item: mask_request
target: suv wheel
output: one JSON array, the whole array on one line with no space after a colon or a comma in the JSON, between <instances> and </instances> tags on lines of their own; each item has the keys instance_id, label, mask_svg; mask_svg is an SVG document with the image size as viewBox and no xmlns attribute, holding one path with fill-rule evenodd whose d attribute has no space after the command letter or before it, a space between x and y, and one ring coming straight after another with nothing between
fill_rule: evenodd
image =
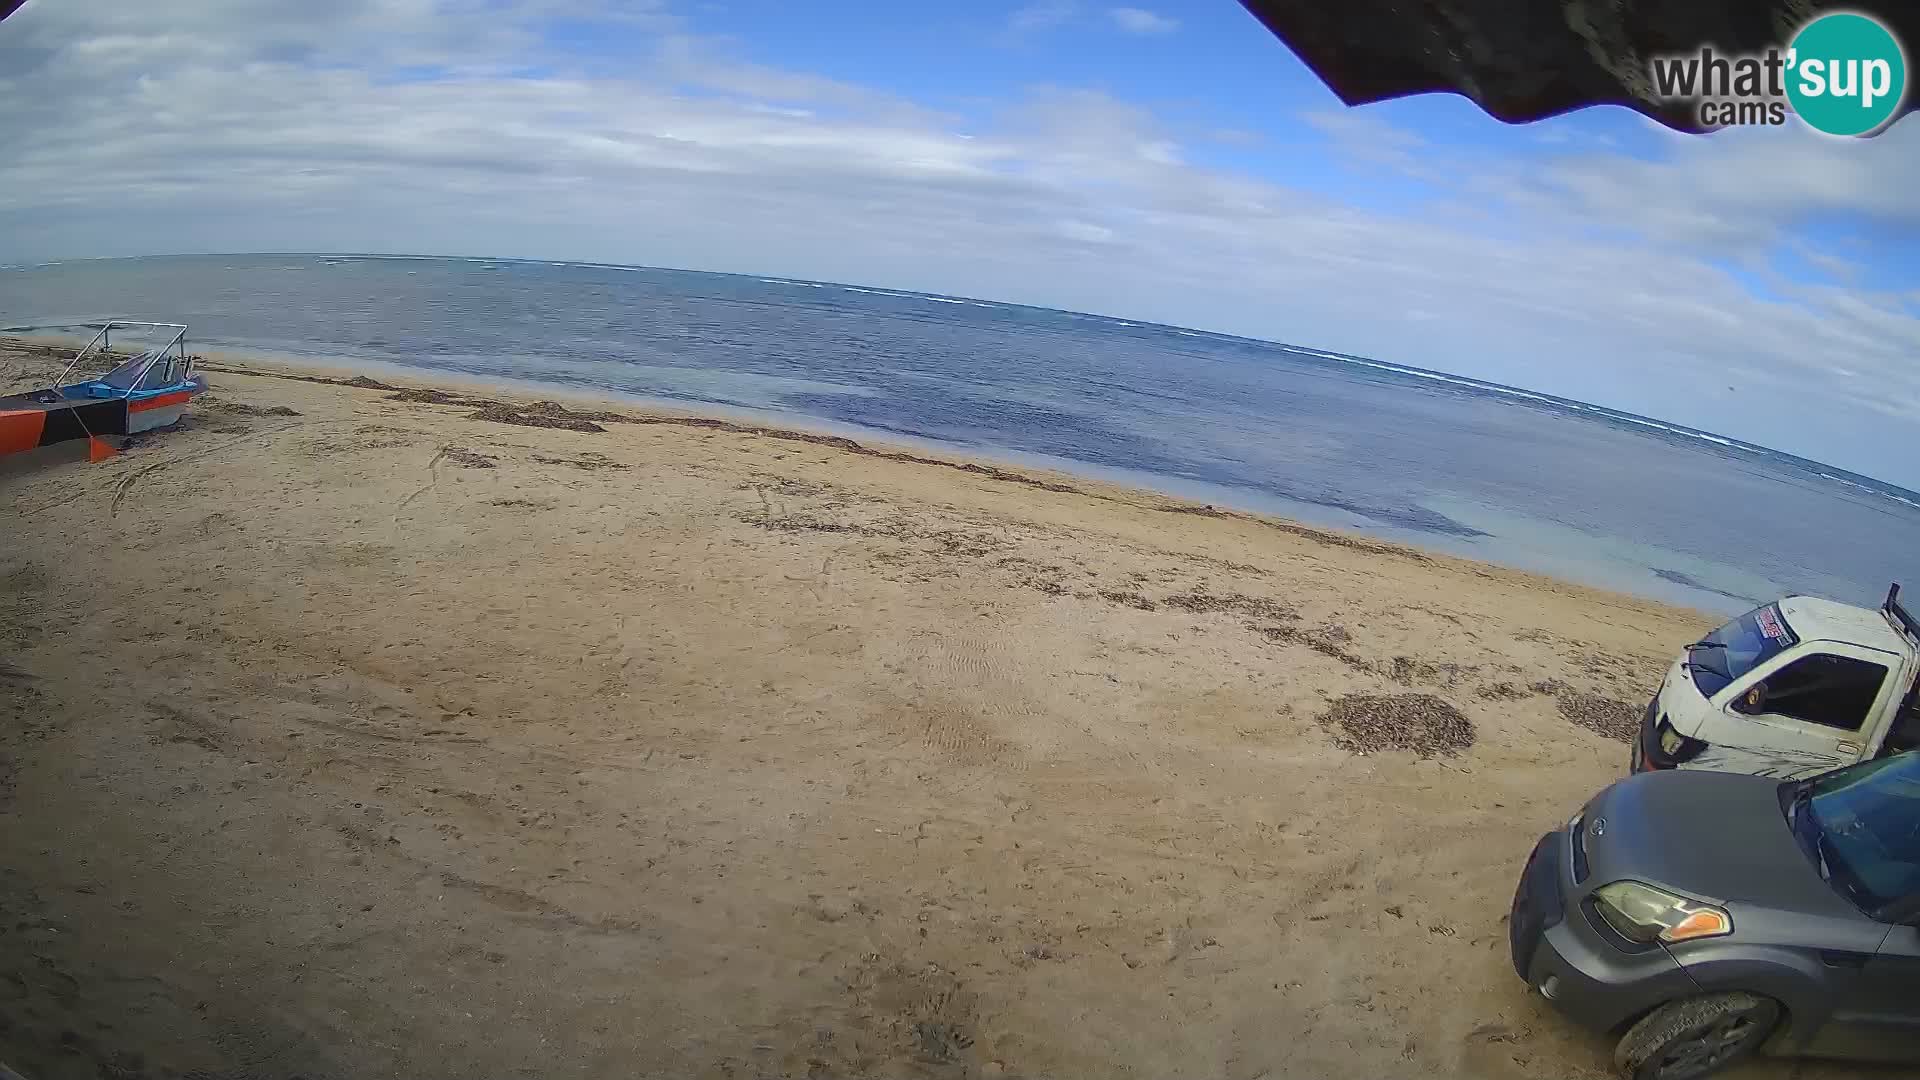
<instances>
[{"instance_id":1,"label":"suv wheel","mask_svg":"<svg viewBox=\"0 0 1920 1080\"><path fill-rule=\"evenodd\" d=\"M1634 1080L1697 1080L1753 1054L1774 1029L1780 1017L1779 1005L1770 999L1743 992L1726 992L1676 1001L1661 1006L1629 1029L1615 1049L1615 1065Z\"/></svg>"}]
</instances>

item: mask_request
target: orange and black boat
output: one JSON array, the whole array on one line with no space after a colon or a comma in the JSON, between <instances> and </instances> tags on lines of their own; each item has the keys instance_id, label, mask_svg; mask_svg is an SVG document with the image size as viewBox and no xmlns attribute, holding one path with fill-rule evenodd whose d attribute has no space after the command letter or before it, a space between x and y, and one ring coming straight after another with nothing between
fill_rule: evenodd
<instances>
[{"instance_id":1,"label":"orange and black boat","mask_svg":"<svg viewBox=\"0 0 1920 1080\"><path fill-rule=\"evenodd\" d=\"M102 324L49 388L0 397L0 463L11 464L29 458L81 455L95 461L111 455L121 447L122 437L173 425L182 417L189 403L208 389L205 378L195 370L195 358L185 352L185 325L113 320ZM115 329L143 331L154 344L97 377L71 382L66 381L91 358L102 357Z\"/></svg>"}]
</instances>

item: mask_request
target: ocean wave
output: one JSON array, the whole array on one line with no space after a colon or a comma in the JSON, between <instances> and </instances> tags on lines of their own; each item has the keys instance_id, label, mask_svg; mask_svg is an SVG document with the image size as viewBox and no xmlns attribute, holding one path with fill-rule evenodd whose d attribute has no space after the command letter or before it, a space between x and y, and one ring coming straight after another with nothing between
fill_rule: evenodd
<instances>
[{"instance_id":1,"label":"ocean wave","mask_svg":"<svg viewBox=\"0 0 1920 1080\"><path fill-rule=\"evenodd\" d=\"M1416 378L1467 388L1494 395L1540 402L1558 408L1589 413L1598 416L1736 449L1754 449L1748 445L1709 433L1672 425L1603 407L1584 404L1464 377L1361 358L1290 346L1292 351L1352 365L1377 369Z\"/></svg>"},{"instance_id":2,"label":"ocean wave","mask_svg":"<svg viewBox=\"0 0 1920 1080\"><path fill-rule=\"evenodd\" d=\"M1607 409L1602 415L1625 422L1659 430L1684 437L1737 449L1749 449L1738 442L1707 433L1666 424L1640 417Z\"/></svg>"}]
</instances>

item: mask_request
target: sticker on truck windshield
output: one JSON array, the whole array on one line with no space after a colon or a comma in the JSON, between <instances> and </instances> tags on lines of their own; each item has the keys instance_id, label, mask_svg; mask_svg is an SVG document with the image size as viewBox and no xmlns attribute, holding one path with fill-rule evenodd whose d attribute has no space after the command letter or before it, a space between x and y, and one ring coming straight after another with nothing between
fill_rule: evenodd
<instances>
[{"instance_id":1,"label":"sticker on truck windshield","mask_svg":"<svg viewBox=\"0 0 1920 1080\"><path fill-rule=\"evenodd\" d=\"M1784 646L1794 644L1794 637L1781 618L1776 607L1770 605L1759 609L1755 614L1756 623L1762 634Z\"/></svg>"}]
</instances>

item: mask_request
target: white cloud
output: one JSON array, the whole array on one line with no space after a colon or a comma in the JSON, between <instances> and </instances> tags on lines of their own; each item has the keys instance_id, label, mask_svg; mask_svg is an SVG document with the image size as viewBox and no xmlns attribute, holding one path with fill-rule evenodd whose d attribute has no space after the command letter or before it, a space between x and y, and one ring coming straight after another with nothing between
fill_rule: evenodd
<instances>
[{"instance_id":1,"label":"white cloud","mask_svg":"<svg viewBox=\"0 0 1920 1080\"><path fill-rule=\"evenodd\" d=\"M1053 29L1073 20L1079 13L1079 5L1073 0L1038 0L1018 8L1008 17L1007 29L1016 38Z\"/></svg>"},{"instance_id":2,"label":"white cloud","mask_svg":"<svg viewBox=\"0 0 1920 1080\"><path fill-rule=\"evenodd\" d=\"M1098 92L1043 87L984 121L963 121L867 87L749 63L656 9L640 13L652 45L610 70L544 46L538 23L560 0L470 12L484 1L311 4L197 0L159 7L72 0L26 6L0 30L0 261L190 250L363 250L588 259L835 279L1075 308L1243 333L1478 375L1668 417L1886 475L1884 448L1920 437L1920 329L1911 282L1875 283L1871 251L1809 251L1863 266L1856 289L1781 280L1761 296L1730 266L1810 239L1799 223L1833 212L1860 215L1893 239L1912 236L1916 212L1899 194L1915 167L1920 124L1910 120L1870 144L1821 140L1801 131L1663 143L1652 160L1594 152L1589 144L1517 164L1436 144L1365 111L1324 114L1316 123L1343 152L1374 155L1371 166L1432 178L1437 201L1416 215L1363 211L1325 194L1195 164L1189 145L1213 132Z\"/></svg>"},{"instance_id":3,"label":"white cloud","mask_svg":"<svg viewBox=\"0 0 1920 1080\"><path fill-rule=\"evenodd\" d=\"M1158 14L1149 10L1133 7L1116 7L1108 10L1108 15L1119 28L1129 33L1147 35L1170 33L1179 27L1178 20Z\"/></svg>"},{"instance_id":4,"label":"white cloud","mask_svg":"<svg viewBox=\"0 0 1920 1080\"><path fill-rule=\"evenodd\" d=\"M1435 149L1426 138L1388 123L1376 112L1363 109L1316 109L1302 113L1302 119L1329 138L1338 152L1356 161L1388 166L1405 175L1427 178L1435 175L1427 164L1434 156Z\"/></svg>"},{"instance_id":5,"label":"white cloud","mask_svg":"<svg viewBox=\"0 0 1920 1080\"><path fill-rule=\"evenodd\" d=\"M1783 242L1790 230L1828 214L1863 215L1903 230L1920 229L1920 208L1901 179L1920 166L1920 124L1901 122L1873 140L1834 139L1816 134L1796 122L1785 128L1730 129L1710 136L1667 142L1664 155L1652 161L1620 154L1583 154L1558 161L1532 178L1531 194L1569 210L1629 227L1672 243L1723 254L1750 252Z\"/></svg>"},{"instance_id":6,"label":"white cloud","mask_svg":"<svg viewBox=\"0 0 1920 1080\"><path fill-rule=\"evenodd\" d=\"M1095 223L1076 220L1062 220L1055 223L1054 228L1059 235L1068 239L1094 244L1104 244L1113 241L1116 237L1115 230Z\"/></svg>"}]
</instances>

